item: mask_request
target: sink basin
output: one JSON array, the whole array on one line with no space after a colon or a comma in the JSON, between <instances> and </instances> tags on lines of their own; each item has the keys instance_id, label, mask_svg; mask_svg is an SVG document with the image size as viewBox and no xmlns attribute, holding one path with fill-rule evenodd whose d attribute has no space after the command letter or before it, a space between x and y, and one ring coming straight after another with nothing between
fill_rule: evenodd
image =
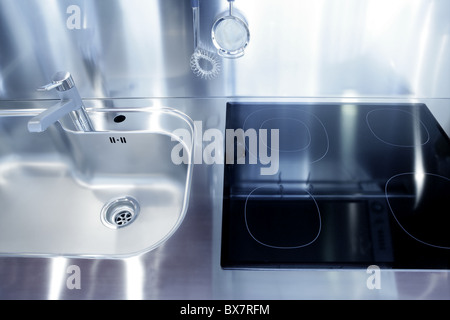
<instances>
[{"instance_id":1,"label":"sink basin","mask_svg":"<svg viewBox=\"0 0 450 320\"><path fill-rule=\"evenodd\" d=\"M28 133L27 122L37 114L36 110L17 112L13 110L0 111L0 218L0 256L56 256L110 258L121 258L149 251L159 246L175 232L182 222L187 210L192 171L193 140L185 141L173 132L178 129L184 130L194 137L193 122L185 115L175 110L166 108L148 108L144 109L93 109L88 112L96 132L76 132L67 116L43 133ZM188 159L187 163L176 164L170 156L175 151Z\"/></svg>"}]
</instances>

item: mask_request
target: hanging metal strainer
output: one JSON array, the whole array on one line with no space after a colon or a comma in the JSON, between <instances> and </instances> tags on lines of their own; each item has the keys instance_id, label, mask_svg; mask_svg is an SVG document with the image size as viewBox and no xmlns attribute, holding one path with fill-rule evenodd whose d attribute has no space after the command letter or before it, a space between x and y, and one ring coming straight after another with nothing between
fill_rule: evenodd
<instances>
[{"instance_id":1,"label":"hanging metal strainer","mask_svg":"<svg viewBox=\"0 0 450 320\"><path fill-rule=\"evenodd\" d=\"M248 44L250 39L250 34L248 26L246 22L235 15L233 15L233 6L234 0L228 0L229 4L229 14L216 20L213 25L211 33L213 44L217 48L219 56L220 55L227 58L237 58L244 55L244 51Z\"/></svg>"}]
</instances>

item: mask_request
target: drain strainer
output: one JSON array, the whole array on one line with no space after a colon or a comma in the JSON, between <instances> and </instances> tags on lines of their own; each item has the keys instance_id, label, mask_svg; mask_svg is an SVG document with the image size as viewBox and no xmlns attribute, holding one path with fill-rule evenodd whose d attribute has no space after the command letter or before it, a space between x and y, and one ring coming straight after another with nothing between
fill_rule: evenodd
<instances>
[{"instance_id":1,"label":"drain strainer","mask_svg":"<svg viewBox=\"0 0 450 320\"><path fill-rule=\"evenodd\" d=\"M105 226L114 229L122 228L129 225L135 220L139 213L139 204L136 199L129 196L117 198L110 201L103 206L101 213L101 220Z\"/></svg>"}]
</instances>

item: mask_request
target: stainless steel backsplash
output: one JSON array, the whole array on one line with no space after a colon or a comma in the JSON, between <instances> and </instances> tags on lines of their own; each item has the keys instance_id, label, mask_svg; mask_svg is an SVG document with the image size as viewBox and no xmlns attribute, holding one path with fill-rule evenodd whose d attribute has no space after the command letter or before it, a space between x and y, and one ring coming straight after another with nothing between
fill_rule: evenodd
<instances>
[{"instance_id":1,"label":"stainless steel backsplash","mask_svg":"<svg viewBox=\"0 0 450 320\"><path fill-rule=\"evenodd\" d=\"M36 88L47 83L56 71L62 70L71 72L83 98L224 97L228 96L275 97L395 97L450 98L450 0L235 0L235 9L245 17L249 25L251 37L244 56L238 59L220 59L221 71L216 79L206 80L196 77L190 69L189 60L193 50L192 11L189 0L0 0L0 100L24 100L57 98L56 93L36 92ZM200 43L207 48L213 49L210 33L215 19L227 11L227 0L200 0Z\"/></svg>"}]
</instances>

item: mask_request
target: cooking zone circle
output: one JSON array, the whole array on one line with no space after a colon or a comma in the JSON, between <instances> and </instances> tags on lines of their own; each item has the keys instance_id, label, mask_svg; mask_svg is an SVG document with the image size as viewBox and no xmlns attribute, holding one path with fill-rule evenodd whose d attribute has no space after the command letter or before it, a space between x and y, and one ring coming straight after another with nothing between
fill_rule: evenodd
<instances>
[{"instance_id":1,"label":"cooking zone circle","mask_svg":"<svg viewBox=\"0 0 450 320\"><path fill-rule=\"evenodd\" d=\"M376 109L367 113L366 120L370 130L377 139L389 145L397 147L414 147L426 144L430 138L429 133L424 123L420 120L419 116L403 110L393 109Z\"/></svg>"},{"instance_id":2,"label":"cooking zone circle","mask_svg":"<svg viewBox=\"0 0 450 320\"><path fill-rule=\"evenodd\" d=\"M298 153L305 156L309 163L317 162L324 158L329 149L329 140L327 131L321 120L314 114L301 110L293 108L268 108L255 111L248 115L243 124L244 131L251 129L259 130L266 129L268 138L266 147L284 153ZM279 148L272 148L271 137L270 131L274 129L279 131ZM278 117L272 117L275 112Z\"/></svg>"},{"instance_id":3,"label":"cooking zone circle","mask_svg":"<svg viewBox=\"0 0 450 320\"><path fill-rule=\"evenodd\" d=\"M450 199L450 179L440 175L428 173L412 172L410 173L403 173L395 175L388 180L385 186L385 193L388 204L392 214L399 225L409 236L421 243L430 246L443 249L450 249L450 213L448 205L448 199Z\"/></svg>"},{"instance_id":4,"label":"cooking zone circle","mask_svg":"<svg viewBox=\"0 0 450 320\"><path fill-rule=\"evenodd\" d=\"M295 152L303 150L309 147L311 140L311 134L307 125L303 122L297 119L289 118L271 118L266 120L261 123L260 129L265 129L270 130L273 128L282 128L283 132L294 138L292 139L281 139L279 143L280 143L278 148L268 147L271 149L286 152Z\"/></svg>"},{"instance_id":5,"label":"cooking zone circle","mask_svg":"<svg viewBox=\"0 0 450 320\"><path fill-rule=\"evenodd\" d=\"M278 249L295 249L308 246L315 242L321 233L322 225L320 211L317 203L313 196L305 189L298 188L294 188L287 190L281 185L269 185L256 188L249 194L245 202L244 216L247 230L251 237L258 243L267 247Z\"/></svg>"}]
</instances>

